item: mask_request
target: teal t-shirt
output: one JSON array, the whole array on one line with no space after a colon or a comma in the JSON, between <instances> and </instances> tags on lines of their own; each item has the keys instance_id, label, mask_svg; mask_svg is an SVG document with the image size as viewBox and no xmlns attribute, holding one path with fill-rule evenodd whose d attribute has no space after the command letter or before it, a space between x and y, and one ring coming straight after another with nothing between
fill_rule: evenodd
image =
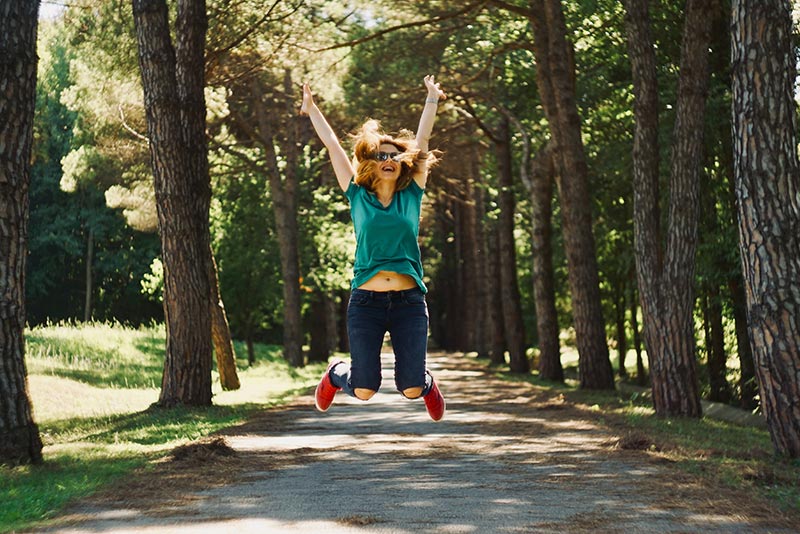
<instances>
[{"instance_id":1,"label":"teal t-shirt","mask_svg":"<svg viewBox=\"0 0 800 534\"><path fill-rule=\"evenodd\" d=\"M353 284L352 289L359 287L380 271L390 271L408 275L414 279L425 294L427 289L422 279L423 274L418 239L422 197L424 191L413 180L408 187L394 194L392 201L387 208L382 205L375 194L358 185L352 179L345 194L350 203L350 209L356 237L356 247Z\"/></svg>"}]
</instances>

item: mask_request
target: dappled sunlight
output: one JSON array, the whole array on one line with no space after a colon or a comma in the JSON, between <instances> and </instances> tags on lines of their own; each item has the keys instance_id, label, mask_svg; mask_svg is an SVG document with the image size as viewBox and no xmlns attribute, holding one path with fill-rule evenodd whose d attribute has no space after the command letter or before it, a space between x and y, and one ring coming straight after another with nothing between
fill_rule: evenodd
<instances>
[{"instance_id":1,"label":"dappled sunlight","mask_svg":"<svg viewBox=\"0 0 800 534\"><path fill-rule=\"evenodd\" d=\"M31 375L28 379L30 395L36 420L42 423L68 418L105 416L142 411L158 399L159 389L126 389L100 388L80 382L55 376Z\"/></svg>"},{"instance_id":2,"label":"dappled sunlight","mask_svg":"<svg viewBox=\"0 0 800 534\"><path fill-rule=\"evenodd\" d=\"M339 394L327 413L316 412L309 393L282 407L265 410L243 424L218 433L232 456L216 458L212 449L194 458L159 463L160 480L171 485L169 504L162 503L163 490L147 486L147 477L135 485L139 496L101 507L109 513L91 523L90 531L183 532L393 532L554 532L613 528L622 531L656 531L708 529L749 529L767 518L751 511L747 516L719 515L715 501L697 499L704 489L666 471L660 455L614 447L617 438L591 421L595 414L591 407L577 407L561 395L527 383L498 380L465 360L434 354L430 359L449 407L444 419L436 423L429 420L422 401L407 400L394 390L391 357L385 356L383 388L367 403Z\"/></svg>"}]
</instances>

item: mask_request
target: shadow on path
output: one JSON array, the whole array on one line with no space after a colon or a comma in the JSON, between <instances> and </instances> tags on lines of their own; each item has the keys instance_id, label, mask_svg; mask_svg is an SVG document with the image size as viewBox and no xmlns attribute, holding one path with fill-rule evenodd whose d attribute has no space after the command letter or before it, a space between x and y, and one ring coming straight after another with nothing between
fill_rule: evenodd
<instances>
[{"instance_id":1,"label":"shadow on path","mask_svg":"<svg viewBox=\"0 0 800 534\"><path fill-rule=\"evenodd\" d=\"M339 394L328 413L315 412L311 396L300 397L293 405L268 411L245 425L229 429L214 442L224 454L207 447L206 452L167 462L113 493L76 507L60 532L247 533L385 533L672 532L795 532L790 526L772 518L775 511L746 501L742 495L697 485L695 481L652 454L614 449L615 437L552 393L528 384L501 381L482 371L483 362L445 354L430 354L429 363L449 404L443 422L431 422L421 401L408 401L392 390L392 355L384 354L384 389L366 404Z\"/></svg>"}]
</instances>

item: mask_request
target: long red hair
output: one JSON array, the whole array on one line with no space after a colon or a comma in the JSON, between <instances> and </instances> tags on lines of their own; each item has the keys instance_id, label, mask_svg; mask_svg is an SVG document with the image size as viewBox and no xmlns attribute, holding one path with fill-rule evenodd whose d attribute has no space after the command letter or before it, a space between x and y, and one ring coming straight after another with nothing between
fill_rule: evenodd
<instances>
[{"instance_id":1,"label":"long red hair","mask_svg":"<svg viewBox=\"0 0 800 534\"><path fill-rule=\"evenodd\" d=\"M418 167L419 163L417 157L420 152L415 140L413 133L407 130L401 130L397 136L386 135L381 128L379 121L371 119L362 125L358 133L354 135L354 165L356 171L354 180L356 184L365 188L370 191L374 191L374 182L377 176L378 162L374 159L374 155L383 143L394 146L402 154L396 158L401 163L401 171L397 181L396 192L409 186ZM434 153L428 152L427 161L429 168L439 160Z\"/></svg>"}]
</instances>

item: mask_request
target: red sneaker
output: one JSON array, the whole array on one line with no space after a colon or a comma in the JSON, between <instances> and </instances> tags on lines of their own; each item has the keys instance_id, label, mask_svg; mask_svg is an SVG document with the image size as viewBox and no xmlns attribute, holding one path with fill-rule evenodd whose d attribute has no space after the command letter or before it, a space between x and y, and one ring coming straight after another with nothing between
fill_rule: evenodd
<instances>
[{"instance_id":1,"label":"red sneaker","mask_svg":"<svg viewBox=\"0 0 800 534\"><path fill-rule=\"evenodd\" d=\"M340 363L345 363L341 360L336 360L330 363L316 388L315 395L315 405L317 410L324 412L328 410L333 401L335 395L341 388L336 387L332 382L330 378L330 372L332 368Z\"/></svg>"},{"instance_id":2,"label":"red sneaker","mask_svg":"<svg viewBox=\"0 0 800 534\"><path fill-rule=\"evenodd\" d=\"M446 408L446 403L436 383L431 375L432 385L430 390L423 398L428 414L434 421L438 421L443 418Z\"/></svg>"}]
</instances>

